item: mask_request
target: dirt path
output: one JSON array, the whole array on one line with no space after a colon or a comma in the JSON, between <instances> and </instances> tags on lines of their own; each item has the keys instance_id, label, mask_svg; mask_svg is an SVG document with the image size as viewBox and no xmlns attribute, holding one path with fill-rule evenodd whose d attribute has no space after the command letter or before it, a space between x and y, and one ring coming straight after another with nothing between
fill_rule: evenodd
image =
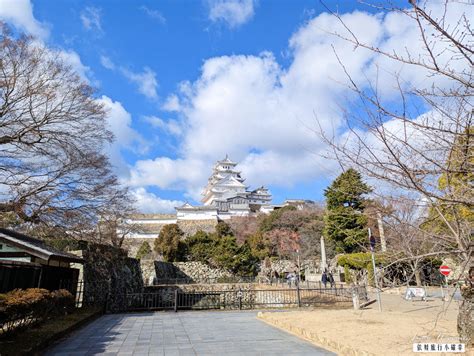
<instances>
[{"instance_id":1,"label":"dirt path","mask_svg":"<svg viewBox=\"0 0 474 356\"><path fill-rule=\"evenodd\" d=\"M449 303L433 299L426 301L407 301L398 295L382 295L383 313L379 312L376 303L371 305L367 310L360 311L348 310L314 310L279 312L266 312L258 314L260 318L270 324L291 332L309 340L318 345L329 349L342 355L366 354L381 355L415 355L412 350L414 342L437 343L448 343L459 342L456 330L456 323L458 308L458 301L453 301ZM474 355L474 350L470 350L462 355Z\"/></svg>"}]
</instances>

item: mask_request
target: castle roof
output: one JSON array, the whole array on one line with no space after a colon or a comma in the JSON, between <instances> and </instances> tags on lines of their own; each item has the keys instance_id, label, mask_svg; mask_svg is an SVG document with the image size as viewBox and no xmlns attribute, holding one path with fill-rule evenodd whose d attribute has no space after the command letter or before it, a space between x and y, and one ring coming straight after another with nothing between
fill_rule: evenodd
<instances>
[{"instance_id":1,"label":"castle roof","mask_svg":"<svg viewBox=\"0 0 474 356\"><path fill-rule=\"evenodd\" d=\"M180 210L199 211L214 211L218 210L214 207L208 206L194 206L186 202L186 203L179 207L175 207L176 210Z\"/></svg>"},{"instance_id":2,"label":"castle roof","mask_svg":"<svg viewBox=\"0 0 474 356\"><path fill-rule=\"evenodd\" d=\"M218 164L221 163L232 165L237 165L237 163L232 161L233 160L230 160L227 154L226 154L225 158L222 160L217 161Z\"/></svg>"}]
</instances>

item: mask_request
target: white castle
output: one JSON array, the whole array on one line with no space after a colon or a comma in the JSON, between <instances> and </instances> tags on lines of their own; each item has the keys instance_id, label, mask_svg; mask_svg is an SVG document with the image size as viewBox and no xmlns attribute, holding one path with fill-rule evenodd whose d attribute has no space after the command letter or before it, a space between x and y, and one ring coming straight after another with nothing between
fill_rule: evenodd
<instances>
[{"instance_id":1,"label":"white castle","mask_svg":"<svg viewBox=\"0 0 474 356\"><path fill-rule=\"evenodd\" d=\"M216 162L207 184L202 193L202 206L193 206L188 203L176 208L178 219L207 219L215 217L222 219L228 219L234 216L247 216L253 213L262 212L266 212L274 209L270 204L272 197L267 188L263 186L254 190L248 190L249 187L244 184L245 179L241 177L241 172L235 169L238 163L231 161L227 155L224 159Z\"/></svg>"},{"instance_id":2,"label":"white castle","mask_svg":"<svg viewBox=\"0 0 474 356\"><path fill-rule=\"evenodd\" d=\"M187 203L175 208L177 214L134 214L125 219L125 223L133 227L126 237L133 240L140 239L156 238L162 227L168 224L178 224L187 235L191 235L200 230L211 232L219 220L225 220L234 217L254 215L261 213L269 213L284 206L291 205L301 209L314 205L313 201L296 199L286 200L283 204L275 205L271 204L272 197L267 188L263 187L251 190L244 183L245 179L241 177L241 172L236 170L237 163L233 162L226 156L223 160L217 161L207 184L202 193L202 205L196 206Z\"/></svg>"}]
</instances>

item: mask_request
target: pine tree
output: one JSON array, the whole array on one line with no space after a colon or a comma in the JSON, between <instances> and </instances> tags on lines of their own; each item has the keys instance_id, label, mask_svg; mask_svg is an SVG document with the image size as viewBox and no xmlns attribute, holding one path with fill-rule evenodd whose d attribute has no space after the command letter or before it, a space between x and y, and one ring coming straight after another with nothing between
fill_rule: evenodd
<instances>
[{"instance_id":1,"label":"pine tree","mask_svg":"<svg viewBox=\"0 0 474 356\"><path fill-rule=\"evenodd\" d=\"M146 257L152 252L149 243L146 241L144 241L137 252L136 257L139 260Z\"/></svg>"},{"instance_id":2,"label":"pine tree","mask_svg":"<svg viewBox=\"0 0 474 356\"><path fill-rule=\"evenodd\" d=\"M341 253L343 252L348 253L360 250L360 248L367 240L367 233L366 229L367 219L363 213L366 200L363 196L371 192L372 188L363 182L360 173L353 169L349 169L336 178L334 181L325 191L326 203L326 212L324 218L325 225L323 233L326 238L334 242L336 246L336 252Z\"/></svg>"},{"instance_id":3,"label":"pine tree","mask_svg":"<svg viewBox=\"0 0 474 356\"><path fill-rule=\"evenodd\" d=\"M177 224L170 224L164 226L161 230L159 236L155 241L154 247L155 251L163 255L163 259L168 262L184 261L186 254L186 244L182 240L184 233Z\"/></svg>"}]
</instances>

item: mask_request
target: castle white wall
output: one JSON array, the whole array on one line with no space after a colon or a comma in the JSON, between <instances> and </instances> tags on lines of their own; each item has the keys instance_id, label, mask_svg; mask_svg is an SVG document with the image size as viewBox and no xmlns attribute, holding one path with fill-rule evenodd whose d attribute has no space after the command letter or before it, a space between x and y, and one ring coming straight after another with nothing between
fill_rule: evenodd
<instances>
[{"instance_id":1,"label":"castle white wall","mask_svg":"<svg viewBox=\"0 0 474 356\"><path fill-rule=\"evenodd\" d=\"M165 225L169 224L173 224L177 223L177 219L130 219L126 220L126 223L131 224L161 224Z\"/></svg>"},{"instance_id":2,"label":"castle white wall","mask_svg":"<svg viewBox=\"0 0 474 356\"><path fill-rule=\"evenodd\" d=\"M204 211L199 210L183 211L177 210L177 220L203 220L216 219L218 214L217 215L217 210L202 210Z\"/></svg>"}]
</instances>

